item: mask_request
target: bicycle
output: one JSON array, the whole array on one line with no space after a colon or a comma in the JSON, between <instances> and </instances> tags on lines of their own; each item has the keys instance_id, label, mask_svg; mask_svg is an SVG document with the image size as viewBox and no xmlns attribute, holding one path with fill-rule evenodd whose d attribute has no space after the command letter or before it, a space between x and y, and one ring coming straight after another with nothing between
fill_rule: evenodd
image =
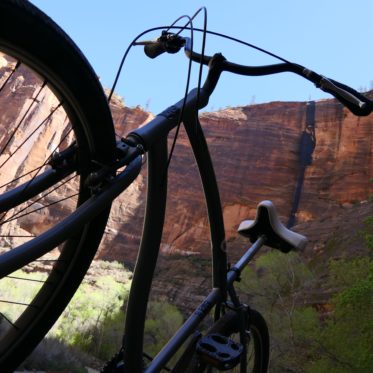
<instances>
[{"instance_id":1,"label":"bicycle","mask_svg":"<svg viewBox=\"0 0 373 373\"><path fill-rule=\"evenodd\" d=\"M0 57L9 62L0 81L0 92L4 92L3 105L19 89L32 95L26 107L3 120L8 127L2 129L0 157L0 169L8 166L7 172L1 172L1 236L0 277L29 281L13 273L23 267L29 271L42 264L48 278L34 281L38 286L30 302L15 301L20 310L13 320L1 312L0 361L1 372L13 371L41 340L65 308L81 282L97 250L108 218L111 202L135 180L141 170L143 154L147 153L148 175L147 204L142 238L129 298L122 350L103 371L158 372L165 368L175 372L196 372L238 369L246 373L250 347L254 350L253 372L266 372L269 359L269 338L266 324L260 313L241 303L233 287L242 270L264 244L284 252L304 248L306 238L281 225L271 201L259 203L256 220L242 223L238 231L249 237L252 245L235 265L228 267L222 210L213 167L197 113L206 105L223 71L244 75L265 75L284 72L292 72L312 82L338 99L356 115L367 115L373 111L373 103L351 88L283 59L279 64L253 67L234 64L218 54L211 57L193 52L190 39L166 30L156 42L145 43L146 54L153 58L164 52L175 53L184 48L190 60L210 67L202 87L193 90L183 99L160 114L147 124L129 133L126 138L116 141L108 101L91 67L69 37L49 18L29 3L21 0L3 0L0 4ZM165 212L167 167L168 161L167 134L179 125L182 119L198 165L206 201L211 232L213 289L156 357L145 368L143 358L143 333L146 308L160 243ZM28 224L26 214L31 210L39 215L45 206L50 208L53 227L33 224L31 233L22 228ZM51 104L50 113L33 126L28 120L31 114L38 116L37 102L49 99ZM44 149L46 143L50 153L36 168L30 160L41 149L33 143L37 138ZM198 325L213 310L214 324L204 337L197 331ZM62 186L68 193L63 199L74 198L63 211L56 209L56 197ZM165 365L189 337L189 342L177 363L170 369ZM18 84L19 71L28 76L32 84L29 88ZM44 126L50 131L55 125L57 131L47 137L39 130ZM25 141L17 138L21 128L28 137ZM20 174L14 174L17 160L22 165ZM23 25L10 33L13 24ZM55 95L50 100L49 90Z\"/></svg>"}]
</instances>

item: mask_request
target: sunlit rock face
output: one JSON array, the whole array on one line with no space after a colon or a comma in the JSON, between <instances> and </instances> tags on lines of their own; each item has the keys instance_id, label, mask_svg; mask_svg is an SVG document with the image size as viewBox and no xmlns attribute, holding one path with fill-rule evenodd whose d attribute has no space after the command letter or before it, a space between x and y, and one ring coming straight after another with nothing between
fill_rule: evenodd
<instances>
[{"instance_id":1,"label":"sunlit rock face","mask_svg":"<svg viewBox=\"0 0 373 373\"><path fill-rule=\"evenodd\" d=\"M227 109L218 112L202 114L201 122L209 143L221 194L227 239L235 237L237 226L242 219L255 217L255 206L262 200L269 199L274 202L282 219L286 223L291 210L296 184L300 170L299 159L299 144L301 135L305 128L307 102L273 102L266 104ZM334 100L324 100L316 102L315 123L317 145L313 154L313 163L306 170L297 219L297 224L316 220L323 216L337 216L344 208L367 199L372 192L372 124L372 116L356 118ZM210 253L206 212L199 177L185 133L181 130L170 168L168 190L169 199L162 248L163 254L198 254L207 257ZM134 221L128 219L121 228L119 217L112 218L118 223L114 229L118 235L114 237L109 253L104 246L99 255L120 258L131 261L135 259L136 252L125 248L127 243L138 242L145 193L138 193L135 197L139 205L134 204L130 210L137 216ZM145 120L145 112L116 107L114 113L117 128L125 133ZM136 191L141 192L145 187L146 175L139 179Z\"/></svg>"},{"instance_id":2,"label":"sunlit rock face","mask_svg":"<svg viewBox=\"0 0 373 373\"><path fill-rule=\"evenodd\" d=\"M201 115L201 122L208 141L220 189L226 228L226 235L228 240L236 236L236 229L241 220L255 217L255 207L261 200L269 199L274 202L281 217L286 221L290 213L297 179L300 171L299 160L299 145L300 137L305 128L307 102L273 102L272 103L231 108ZM334 100L316 101L315 120L317 144L313 156L313 163L306 170L299 210L297 214L297 223L312 222L323 216L336 216L347 207L367 199L373 191L371 182L373 164L372 149L373 137L372 116L356 118ZM185 133L181 130L170 166L168 185L168 204L161 251L164 255L197 255L207 258L210 254L208 223L199 176ZM141 234L146 190L146 158L144 170L137 180L113 203L112 211L98 256L100 258L134 263ZM35 98L38 85L25 70L17 76L7 94L1 96L0 131L0 145L7 134L6 122L11 118L16 121L28 105L28 100ZM16 167L24 167L25 154L33 153L27 161L36 165L47 156L48 145L57 141L63 134L51 132L52 126L43 126L28 147L16 156L11 171L15 176L22 171ZM117 135L123 136L154 117L139 107L127 108L117 96L111 103ZM62 215L74 208L75 201L68 200L46 215L42 212L33 219L25 217L14 222L20 231L35 234L58 221ZM36 109L30 115L29 120L45 117L53 104L54 97L50 91L45 90ZM5 77L14 63L0 55L0 79ZM28 131L25 122L17 131ZM63 122L66 118L57 116L52 120ZM12 146L16 146L17 136L8 150L12 152ZM49 198L52 202L57 196L52 193ZM0 181L10 176L0 174ZM170 145L173 138L170 134Z\"/></svg>"}]
</instances>

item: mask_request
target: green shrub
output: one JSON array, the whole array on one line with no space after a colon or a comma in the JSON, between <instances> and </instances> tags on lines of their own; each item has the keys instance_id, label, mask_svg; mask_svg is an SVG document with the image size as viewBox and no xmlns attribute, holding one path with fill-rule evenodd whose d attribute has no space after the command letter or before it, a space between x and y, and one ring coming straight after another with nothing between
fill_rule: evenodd
<instances>
[{"instance_id":1,"label":"green shrub","mask_svg":"<svg viewBox=\"0 0 373 373\"><path fill-rule=\"evenodd\" d=\"M104 359L108 359L116 352L120 345L124 324L124 316L123 305L128 296L129 288L129 284L120 283L109 276L103 276L96 279L94 283L83 283L78 290L70 303L52 330L49 335L54 337L70 346L77 348L98 358Z\"/></svg>"},{"instance_id":2,"label":"green shrub","mask_svg":"<svg viewBox=\"0 0 373 373\"><path fill-rule=\"evenodd\" d=\"M371 315L373 307L373 260L369 258L359 258L352 260L332 261L330 267L330 273L329 286L340 289L334 296L331 301L334 311L326 321L322 331L318 337L318 348L315 353L316 357L313 363L308 365L308 371L313 372L360 372L373 372L373 319Z\"/></svg>"},{"instance_id":3,"label":"green shrub","mask_svg":"<svg viewBox=\"0 0 373 373\"><path fill-rule=\"evenodd\" d=\"M273 250L259 256L255 262L255 267L248 267L243 273L239 287L246 296L250 305L262 313L268 324L271 340L271 371L279 372L286 371L300 371L309 358L309 352L313 344L313 338L320 329L317 311L309 306L304 305L305 293L312 287L314 278L312 273L297 253L293 252L286 254Z\"/></svg>"},{"instance_id":4,"label":"green shrub","mask_svg":"<svg viewBox=\"0 0 373 373\"><path fill-rule=\"evenodd\" d=\"M173 305L166 302L150 302L148 306L147 315L145 326L144 351L151 356L155 356L161 349L168 340L183 323L183 317L180 311Z\"/></svg>"},{"instance_id":5,"label":"green shrub","mask_svg":"<svg viewBox=\"0 0 373 373\"><path fill-rule=\"evenodd\" d=\"M100 262L95 262L94 269L101 275L97 277L88 273L87 278L78 289L67 308L43 341L23 365L35 369L67 369L76 372L85 371L81 361L88 361L87 354L105 360L110 358L118 349L121 344L124 325L124 316L123 305L128 296L130 284L129 275L123 267L117 263L112 264ZM1 281L0 299L13 300L26 303L36 295L41 283L28 281L25 287L25 281L14 278L6 278ZM2 303L1 312L11 320L15 320L24 310L24 306L7 303ZM14 277L37 280L45 280L46 273L17 271L13 275ZM10 325L3 316L0 320L0 332L4 331ZM117 278L124 277L121 283Z\"/></svg>"}]
</instances>

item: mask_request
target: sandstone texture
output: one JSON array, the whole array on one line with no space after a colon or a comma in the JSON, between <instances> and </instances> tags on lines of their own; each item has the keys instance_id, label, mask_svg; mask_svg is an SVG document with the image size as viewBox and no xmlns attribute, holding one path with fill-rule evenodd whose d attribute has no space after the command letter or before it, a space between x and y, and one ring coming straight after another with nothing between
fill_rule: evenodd
<instances>
[{"instance_id":1,"label":"sandstone texture","mask_svg":"<svg viewBox=\"0 0 373 373\"><path fill-rule=\"evenodd\" d=\"M269 199L274 202L285 224L290 213L298 175L300 171L299 160L299 145L300 137L305 128L306 102L273 102L272 103L227 109L218 112L202 114L201 120L210 148L220 189L224 212L227 240L236 236L236 228L242 219L254 217L256 205L262 200ZM344 208L368 199L372 192L372 116L359 118L352 115L336 101L331 99L316 102L315 126L317 145L314 152L312 165L307 167L296 224L315 221L324 215L337 216ZM181 131L170 167L167 216L162 247L163 254L195 255L209 257L209 235L205 207L198 174L185 133ZM135 220L126 220L122 227L114 206L113 218L118 224L115 229L118 234L113 238L115 244L110 246L110 252L103 246L98 254L103 258L118 258L131 262L135 259L136 252L125 248L128 241L138 243L138 238L145 194L146 173L138 180L136 197L138 204L132 211L137 216ZM117 128L131 129L134 124L134 114L138 115L137 123L141 124L146 118L142 110L115 107L113 111Z\"/></svg>"},{"instance_id":2,"label":"sandstone texture","mask_svg":"<svg viewBox=\"0 0 373 373\"><path fill-rule=\"evenodd\" d=\"M282 219L286 222L290 213L297 179L300 171L299 158L299 143L306 121L306 102L273 102L226 109L201 115L201 122L209 144L220 189L225 221L228 249L236 256L237 242L245 244L235 238L238 224L245 218L254 218L256 205L262 200L268 199L274 202ZM309 231L311 238L310 249L317 253L323 245L316 242L323 221L334 221L327 232L334 230L342 215L344 220L353 219L353 207L369 199L373 191L373 185L370 181L373 176L373 116L355 117L334 99L316 101L315 126L317 145L313 154L313 163L306 170L295 230ZM203 195L197 170L185 133L182 128L179 136L169 171L167 212L162 245L159 274L162 279L155 286L156 293L166 293L170 300L179 297L178 303L188 304L190 293L186 290L190 284L196 288L205 288L210 254L208 223ZM141 175L114 203L103 241L97 255L99 259L117 260L132 266L135 261L141 234L146 192L146 166ZM52 93L46 89L36 100L36 95L41 83L30 76L27 70L21 69L12 79L6 92L1 97L0 130L0 145L4 145L9 131L7 123L19 120L32 100L38 101L17 131L15 139L0 159L16 149L18 135L27 133L27 123L44 119L56 104ZM0 180L2 184L23 172L25 155L32 153L28 161L37 165L48 157L54 144L58 143L67 133L50 132L52 127L57 127L67 119L59 114L48 120L48 125L40 127L24 150L19 151L7 173L0 171ZM35 235L61 219L74 208L75 200L68 199L47 213L42 210L33 218L26 216L12 221L13 233ZM133 129L148 122L154 116L139 107L128 109L116 95L111 103L116 133L123 137ZM42 207L54 201L60 194L67 195L77 185L73 182L37 202ZM15 61L0 55L0 87L10 73ZM2 247L11 247L19 243L20 238L2 239ZM193 270L200 270L200 276L195 278L193 285L186 282L186 277L191 275ZM169 144L174 139L170 133ZM178 289L177 295L172 289ZM232 249L229 242L234 242ZM172 283L166 281L173 278Z\"/></svg>"}]
</instances>

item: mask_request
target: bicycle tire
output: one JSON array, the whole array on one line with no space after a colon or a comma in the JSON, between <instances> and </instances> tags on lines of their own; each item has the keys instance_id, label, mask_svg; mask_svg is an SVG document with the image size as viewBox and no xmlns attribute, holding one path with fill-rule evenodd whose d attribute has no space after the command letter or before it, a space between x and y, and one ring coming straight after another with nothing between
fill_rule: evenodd
<instances>
[{"instance_id":1,"label":"bicycle tire","mask_svg":"<svg viewBox=\"0 0 373 373\"><path fill-rule=\"evenodd\" d=\"M269 332L265 321L261 314L257 311L250 309L249 311L249 324L247 328L250 337L247 352L248 372L259 373L265 373L268 371L269 357ZM229 311L224 315L208 330L207 334L220 334L239 342L239 316L237 312L233 311ZM200 373L204 372L211 373L218 370L199 361L195 353L191 358L191 361L184 365L188 367L183 371L186 373ZM231 372L240 372L240 363L234 368L227 371ZM249 356L251 351L253 356Z\"/></svg>"},{"instance_id":2,"label":"bicycle tire","mask_svg":"<svg viewBox=\"0 0 373 373\"><path fill-rule=\"evenodd\" d=\"M77 143L77 172L71 185L77 188L73 210L91 196L91 192L85 183L85 179L97 164L109 163L114 158L115 138L111 114L106 97L95 73L81 52L67 35L47 16L27 1L17 0L1 0L0 5L0 57L15 60L26 66L24 71L35 73L34 80L40 79L59 101L69 121L69 130L58 129L59 133L65 131L64 136L59 138L60 142L57 147L61 147L68 137ZM53 255L58 255L57 259L49 260L53 265L44 270L49 272L38 289L14 320L8 320L0 308L0 326L5 325L5 331L0 333L0 372L12 372L22 362L41 340L61 314L80 284L95 254L104 231L110 210L110 205L77 234L67 240ZM7 144L15 142L17 127L12 138ZM1 221L11 224L2 214ZM13 187L15 178L6 188ZM14 92L8 89L10 98ZM55 193L53 189L48 198ZM32 95L31 101L37 99ZM54 121L49 119L48 125ZM0 171L3 176L7 172ZM26 161L21 166L25 167Z\"/></svg>"}]
</instances>

